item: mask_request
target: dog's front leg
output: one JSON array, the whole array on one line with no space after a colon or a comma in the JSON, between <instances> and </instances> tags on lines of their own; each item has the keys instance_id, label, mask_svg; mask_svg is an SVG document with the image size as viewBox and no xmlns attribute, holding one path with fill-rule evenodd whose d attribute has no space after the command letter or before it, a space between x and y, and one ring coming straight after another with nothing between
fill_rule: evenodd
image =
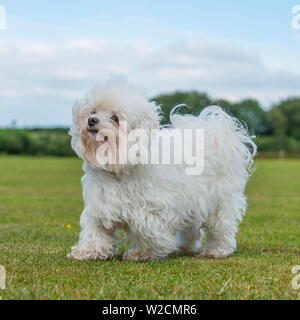
<instances>
[{"instance_id":1,"label":"dog's front leg","mask_svg":"<svg viewBox=\"0 0 300 320\"><path fill-rule=\"evenodd\" d=\"M82 229L80 235L78 244L72 247L71 251L66 257L77 260L93 260L98 259L105 260L112 257L114 253L114 249L118 246L118 240L114 233L114 229L105 229L101 221L92 217L88 216L87 212L84 211L81 217L80 224Z\"/></svg>"}]
</instances>

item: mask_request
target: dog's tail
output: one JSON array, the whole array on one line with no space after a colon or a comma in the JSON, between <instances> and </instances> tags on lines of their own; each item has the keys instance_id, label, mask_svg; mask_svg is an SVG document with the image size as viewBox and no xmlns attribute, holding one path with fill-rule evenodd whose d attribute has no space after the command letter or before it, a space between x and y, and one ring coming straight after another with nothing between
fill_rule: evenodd
<instances>
[{"instance_id":1,"label":"dog's tail","mask_svg":"<svg viewBox=\"0 0 300 320\"><path fill-rule=\"evenodd\" d=\"M254 170L253 159L256 153L257 149L256 145L253 141L255 137L248 134L247 126L237 119L231 116L217 106L206 107L198 116L187 115L180 115L174 111L183 105L181 105L172 110L170 117L172 125L176 128L204 129L204 153L205 165L212 166L212 170L216 170L221 174L226 172L226 177L238 175L245 178L245 182Z\"/></svg>"}]
</instances>

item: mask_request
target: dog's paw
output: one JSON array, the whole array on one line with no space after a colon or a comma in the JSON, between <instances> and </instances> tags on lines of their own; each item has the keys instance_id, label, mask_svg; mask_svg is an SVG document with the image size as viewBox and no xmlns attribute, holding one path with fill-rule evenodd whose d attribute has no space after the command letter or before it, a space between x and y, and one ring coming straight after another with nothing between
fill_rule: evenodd
<instances>
[{"instance_id":1,"label":"dog's paw","mask_svg":"<svg viewBox=\"0 0 300 320\"><path fill-rule=\"evenodd\" d=\"M67 254L67 258L80 261L85 260L93 260L100 259L105 260L103 256L102 258L97 251L93 250L89 250L84 248L79 247L75 247L73 248L72 248L71 252Z\"/></svg>"},{"instance_id":2,"label":"dog's paw","mask_svg":"<svg viewBox=\"0 0 300 320\"><path fill-rule=\"evenodd\" d=\"M126 251L123 255L123 260L138 261L152 261L157 259L154 256L137 251Z\"/></svg>"},{"instance_id":3,"label":"dog's paw","mask_svg":"<svg viewBox=\"0 0 300 320\"><path fill-rule=\"evenodd\" d=\"M196 255L197 251L196 250L188 249L190 248L181 247L177 247L179 248L175 251L171 253L171 256L183 255L188 256L192 256Z\"/></svg>"},{"instance_id":4,"label":"dog's paw","mask_svg":"<svg viewBox=\"0 0 300 320\"><path fill-rule=\"evenodd\" d=\"M224 249L220 248L203 248L200 252L198 256L198 257L216 259L221 259L227 257L234 252L231 250Z\"/></svg>"}]
</instances>

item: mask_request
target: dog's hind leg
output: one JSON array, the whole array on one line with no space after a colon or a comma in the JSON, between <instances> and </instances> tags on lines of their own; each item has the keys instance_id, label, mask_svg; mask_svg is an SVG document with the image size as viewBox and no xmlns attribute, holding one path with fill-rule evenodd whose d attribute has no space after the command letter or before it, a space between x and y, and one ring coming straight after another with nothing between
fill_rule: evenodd
<instances>
[{"instance_id":1,"label":"dog's hind leg","mask_svg":"<svg viewBox=\"0 0 300 320\"><path fill-rule=\"evenodd\" d=\"M124 253L123 259L136 261L145 260L153 260L162 259L166 257L177 249L175 234L166 228L159 233L157 229L155 233L142 234L138 232L130 232L129 237L131 242L132 248Z\"/></svg>"},{"instance_id":2,"label":"dog's hind leg","mask_svg":"<svg viewBox=\"0 0 300 320\"><path fill-rule=\"evenodd\" d=\"M175 253L184 254L195 254L200 248L204 233L204 231L197 226L193 225L193 226L187 228L183 230L177 232L176 237L177 245L179 250Z\"/></svg>"},{"instance_id":3,"label":"dog's hind leg","mask_svg":"<svg viewBox=\"0 0 300 320\"><path fill-rule=\"evenodd\" d=\"M214 215L205 223L205 227L207 231L207 240L203 248L200 252L200 256L204 257L213 258L223 258L228 256L234 252L236 248L236 235L238 228L238 223L242 221L242 216L246 209L246 201L244 195L241 193L237 193L227 197L225 201L221 202L220 203Z\"/></svg>"},{"instance_id":4,"label":"dog's hind leg","mask_svg":"<svg viewBox=\"0 0 300 320\"><path fill-rule=\"evenodd\" d=\"M214 227L209 227L207 231L207 240L203 248L200 252L199 256L209 258L223 258L228 256L234 252L236 248L236 240L235 238L236 230L231 226L227 228L219 230Z\"/></svg>"}]
</instances>

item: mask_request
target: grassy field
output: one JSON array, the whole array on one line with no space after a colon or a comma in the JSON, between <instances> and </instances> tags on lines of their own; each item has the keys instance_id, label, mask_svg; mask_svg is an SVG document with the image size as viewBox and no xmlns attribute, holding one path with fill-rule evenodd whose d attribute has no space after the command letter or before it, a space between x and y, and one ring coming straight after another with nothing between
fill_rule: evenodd
<instances>
[{"instance_id":1,"label":"grassy field","mask_svg":"<svg viewBox=\"0 0 300 320\"><path fill-rule=\"evenodd\" d=\"M258 169L251 179L247 189L249 200L249 208L238 234L238 249L232 257L222 260L213 260L184 257L169 258L163 261L139 263L121 261L122 247L115 259L108 261L97 261L81 262L68 260L65 256L69 249L77 240L79 230L78 223L82 207L80 180L81 174L81 162L77 159L5 157L1 156L0 161L0 265L5 266L7 274L6 290L0 290L1 299L299 299L300 292L291 288L292 277L291 268L300 263L300 160L258 160L257 165ZM72 228L67 228L68 223Z\"/></svg>"}]
</instances>

